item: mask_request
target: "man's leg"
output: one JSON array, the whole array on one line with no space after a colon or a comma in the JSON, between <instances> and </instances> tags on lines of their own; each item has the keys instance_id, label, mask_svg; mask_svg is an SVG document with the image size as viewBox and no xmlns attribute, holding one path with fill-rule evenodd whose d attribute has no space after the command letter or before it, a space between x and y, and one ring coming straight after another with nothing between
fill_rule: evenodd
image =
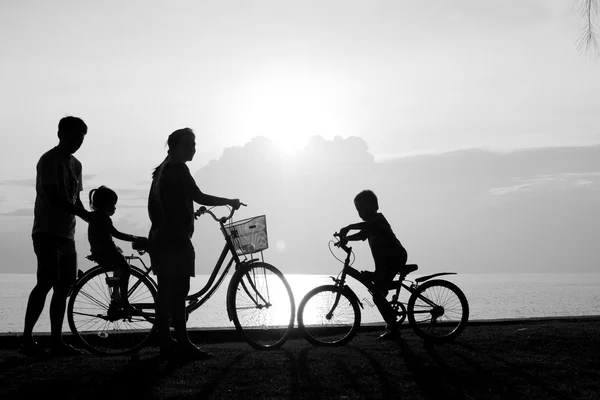
<instances>
[{"instance_id":1,"label":"man's leg","mask_svg":"<svg viewBox=\"0 0 600 400\"><path fill-rule=\"evenodd\" d=\"M35 343L33 337L33 329L39 318L43 310L47 295L52 287L52 283L42 282L38 281L34 288L32 290L29 297L26 309L23 336L23 344L26 345Z\"/></svg>"},{"instance_id":2,"label":"man's leg","mask_svg":"<svg viewBox=\"0 0 600 400\"><path fill-rule=\"evenodd\" d=\"M23 337L23 346L26 347L36 345L33 336L33 330L43 310L47 295L52 287L58 276L58 257L57 244L52 236L43 234L36 234L32 237L34 250L37 258L37 272L36 276L37 282L30 294L26 308Z\"/></svg>"},{"instance_id":3,"label":"man's leg","mask_svg":"<svg viewBox=\"0 0 600 400\"><path fill-rule=\"evenodd\" d=\"M69 290L75 282L77 273L77 257L74 239L59 238L58 255L59 253L58 279L53 288L53 294L50 305L51 338L52 348L52 353L57 356L80 355L84 353L67 344L63 340L62 330L65 314L67 299Z\"/></svg>"}]
</instances>

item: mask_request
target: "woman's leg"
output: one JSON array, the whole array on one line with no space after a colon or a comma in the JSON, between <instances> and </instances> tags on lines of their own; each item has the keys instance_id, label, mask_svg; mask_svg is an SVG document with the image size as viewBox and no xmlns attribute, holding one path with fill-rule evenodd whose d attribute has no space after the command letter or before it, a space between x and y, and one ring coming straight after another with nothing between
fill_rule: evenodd
<instances>
[{"instance_id":1,"label":"woman's leg","mask_svg":"<svg viewBox=\"0 0 600 400\"><path fill-rule=\"evenodd\" d=\"M173 326L175 330L176 338L180 344L191 344L187 333L186 320L186 298L189 291L190 283L190 277L173 277L173 295L170 309Z\"/></svg>"},{"instance_id":2,"label":"woman's leg","mask_svg":"<svg viewBox=\"0 0 600 400\"><path fill-rule=\"evenodd\" d=\"M171 306L173 298L173 289L172 278L160 275L157 278L158 284L158 288L156 304L156 323L161 351L169 351L173 343L173 339L170 334L169 319L171 310Z\"/></svg>"}]
</instances>

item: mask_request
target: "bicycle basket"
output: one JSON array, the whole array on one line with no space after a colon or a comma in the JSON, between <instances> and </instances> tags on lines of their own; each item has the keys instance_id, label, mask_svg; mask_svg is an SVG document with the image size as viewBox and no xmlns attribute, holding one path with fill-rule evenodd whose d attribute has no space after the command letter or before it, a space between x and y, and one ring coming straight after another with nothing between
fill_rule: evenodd
<instances>
[{"instance_id":1,"label":"bicycle basket","mask_svg":"<svg viewBox=\"0 0 600 400\"><path fill-rule=\"evenodd\" d=\"M232 241L235 250L238 255L244 255L259 252L268 249L268 242L266 220L266 216L262 215L235 222L225 226L225 232Z\"/></svg>"}]
</instances>

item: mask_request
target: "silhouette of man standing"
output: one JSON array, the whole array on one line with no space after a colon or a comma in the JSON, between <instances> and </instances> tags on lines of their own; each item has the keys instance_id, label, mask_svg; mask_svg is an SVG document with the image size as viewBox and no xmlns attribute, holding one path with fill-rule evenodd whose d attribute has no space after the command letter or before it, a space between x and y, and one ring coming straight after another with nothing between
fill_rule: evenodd
<instances>
[{"instance_id":1,"label":"silhouette of man standing","mask_svg":"<svg viewBox=\"0 0 600 400\"><path fill-rule=\"evenodd\" d=\"M62 331L68 291L76 279L77 265L74 236L75 232L75 216L88 220L92 213L85 210L80 199L82 188L82 165L73 155L81 146L87 131L87 125L80 118L69 116L60 120L58 127L59 144L42 155L37 165L36 186L36 195L32 236L34 250L37 257L37 282L29 297L26 310L22 346L20 352L28 356L41 357L47 354L45 349L33 340L33 329L43 310L48 292L53 288L53 293L50 305L51 339L51 354L55 356L82 354L81 351L65 343L62 337Z\"/></svg>"}]
</instances>

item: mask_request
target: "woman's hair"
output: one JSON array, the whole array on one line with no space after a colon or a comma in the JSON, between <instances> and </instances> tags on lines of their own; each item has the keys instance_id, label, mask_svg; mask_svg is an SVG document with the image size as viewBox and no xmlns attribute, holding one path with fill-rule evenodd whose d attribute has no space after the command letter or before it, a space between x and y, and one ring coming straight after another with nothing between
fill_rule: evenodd
<instances>
[{"instance_id":1,"label":"woman's hair","mask_svg":"<svg viewBox=\"0 0 600 400\"><path fill-rule=\"evenodd\" d=\"M170 155L171 150L175 148L184 138L188 136L195 137L195 134L191 128L185 128L179 129L175 131L170 134L167 140L168 152ZM155 168L152 174L153 179L156 176L157 172L163 165L168 158L170 156L168 155L163 161L163 162Z\"/></svg>"},{"instance_id":2,"label":"woman's hair","mask_svg":"<svg viewBox=\"0 0 600 400\"><path fill-rule=\"evenodd\" d=\"M373 191L369 190L363 190L355 196L354 201L363 201L369 204L374 207L375 211L379 209L378 205L378 201L377 197Z\"/></svg>"},{"instance_id":3,"label":"woman's hair","mask_svg":"<svg viewBox=\"0 0 600 400\"><path fill-rule=\"evenodd\" d=\"M109 205L113 205L117 203L118 199L116 192L109 188L103 185L96 189L92 189L89 193L89 198L90 206L92 210L96 210Z\"/></svg>"}]
</instances>

